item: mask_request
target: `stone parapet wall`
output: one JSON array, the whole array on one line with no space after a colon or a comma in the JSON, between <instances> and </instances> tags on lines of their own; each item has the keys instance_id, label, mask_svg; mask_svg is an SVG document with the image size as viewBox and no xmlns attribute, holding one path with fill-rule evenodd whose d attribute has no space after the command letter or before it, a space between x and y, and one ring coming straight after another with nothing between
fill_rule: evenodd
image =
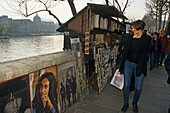
<instances>
[{"instance_id":1,"label":"stone parapet wall","mask_svg":"<svg viewBox=\"0 0 170 113\"><path fill-rule=\"evenodd\" d=\"M78 101L83 99L88 93L88 86L86 80L86 75L84 61L84 57L80 56L75 52L71 50L66 51L37 56L16 60L11 61L2 63L0 63L0 91L3 93L0 93L0 111L3 113L9 112L10 113L14 112L17 108L17 112L26 113L32 113L35 109L38 113L44 110L44 111L51 110L49 104L45 104L49 101L53 106L53 110L58 113L62 113L66 111L72 105ZM44 96L49 97L50 100L45 99Z\"/></svg>"},{"instance_id":2,"label":"stone parapet wall","mask_svg":"<svg viewBox=\"0 0 170 113\"><path fill-rule=\"evenodd\" d=\"M65 52L60 52L43 55L36 56L22 59L12 61L1 63L0 64L0 82L5 81L9 79L11 79L15 77L27 74L43 68L46 67L54 65L57 65L68 61L73 60L75 59L72 53L72 51L66 51L68 52L63 51Z\"/></svg>"}]
</instances>

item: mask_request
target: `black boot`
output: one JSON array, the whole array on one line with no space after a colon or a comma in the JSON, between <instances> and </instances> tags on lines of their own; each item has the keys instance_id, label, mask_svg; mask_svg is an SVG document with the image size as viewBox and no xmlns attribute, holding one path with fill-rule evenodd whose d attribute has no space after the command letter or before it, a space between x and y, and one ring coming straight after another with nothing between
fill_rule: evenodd
<instances>
[{"instance_id":1,"label":"black boot","mask_svg":"<svg viewBox=\"0 0 170 113\"><path fill-rule=\"evenodd\" d=\"M152 70L152 66L149 70L151 71Z\"/></svg>"},{"instance_id":2,"label":"black boot","mask_svg":"<svg viewBox=\"0 0 170 113\"><path fill-rule=\"evenodd\" d=\"M133 107L133 111L134 113L138 113L138 108L137 103L132 102Z\"/></svg>"},{"instance_id":3,"label":"black boot","mask_svg":"<svg viewBox=\"0 0 170 113\"><path fill-rule=\"evenodd\" d=\"M122 112L126 112L129 107L129 103L125 103L122 108L121 110Z\"/></svg>"},{"instance_id":4,"label":"black boot","mask_svg":"<svg viewBox=\"0 0 170 113\"><path fill-rule=\"evenodd\" d=\"M158 68L158 64L157 63L156 68Z\"/></svg>"}]
</instances>

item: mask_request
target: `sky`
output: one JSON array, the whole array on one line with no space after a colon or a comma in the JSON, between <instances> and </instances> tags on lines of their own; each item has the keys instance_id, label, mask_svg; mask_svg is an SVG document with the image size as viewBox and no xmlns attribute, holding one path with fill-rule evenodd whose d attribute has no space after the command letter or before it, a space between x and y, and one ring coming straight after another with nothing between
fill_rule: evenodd
<instances>
[{"instance_id":1,"label":"sky","mask_svg":"<svg viewBox=\"0 0 170 113\"><path fill-rule=\"evenodd\" d=\"M146 14L145 5L145 0L130 0L132 1L131 5L127 8L125 12L125 16L129 19L137 20L138 19L142 19L145 14ZM65 2L58 2L56 7L52 8L51 11L60 19L62 23L64 23L72 17L72 15L70 7L67 1L67 0L63 1ZM5 15L9 16L8 17L8 18L17 19L24 19L26 18L22 16L13 12L13 8L12 10L6 3L5 0L0 0L0 16ZM86 6L88 2L89 3L104 4L105 4L105 0L74 0L75 5L77 12L78 12ZM38 14L43 21L52 21L56 22L56 19L55 19L46 12L40 12ZM33 15L27 18L33 20L33 18L36 14ZM113 0L109 0L111 6L113 4ZM118 0L118 1L123 3L126 0ZM10 1L11 0L6 0L6 1Z\"/></svg>"}]
</instances>

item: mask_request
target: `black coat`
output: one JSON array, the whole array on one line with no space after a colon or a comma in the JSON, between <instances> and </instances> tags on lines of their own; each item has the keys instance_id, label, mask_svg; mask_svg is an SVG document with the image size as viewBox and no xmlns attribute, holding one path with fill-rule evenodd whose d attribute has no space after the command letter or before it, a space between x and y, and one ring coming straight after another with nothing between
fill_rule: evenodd
<instances>
[{"instance_id":1,"label":"black coat","mask_svg":"<svg viewBox=\"0 0 170 113\"><path fill-rule=\"evenodd\" d=\"M170 84L170 52L165 60L164 65L165 63L165 68L169 76L167 80L167 83Z\"/></svg>"},{"instance_id":2,"label":"black coat","mask_svg":"<svg viewBox=\"0 0 170 113\"><path fill-rule=\"evenodd\" d=\"M170 52L165 60L164 65L165 63L165 68L169 76L170 74Z\"/></svg>"},{"instance_id":3,"label":"black coat","mask_svg":"<svg viewBox=\"0 0 170 113\"><path fill-rule=\"evenodd\" d=\"M146 68L147 59L146 61L147 52L148 52L151 45L151 37L149 36L145 33L143 33L141 37L141 42L143 43L140 43L139 47L143 49L141 50L143 50L141 55L142 55L140 58L139 62L136 68L136 75L139 76L142 74L146 74L145 73L147 66ZM120 70L120 73L124 73L124 65L125 61L127 58L129 51L130 53L131 42L132 44L133 35L128 35L126 39L126 40L123 52L122 59L119 70Z\"/></svg>"}]
</instances>

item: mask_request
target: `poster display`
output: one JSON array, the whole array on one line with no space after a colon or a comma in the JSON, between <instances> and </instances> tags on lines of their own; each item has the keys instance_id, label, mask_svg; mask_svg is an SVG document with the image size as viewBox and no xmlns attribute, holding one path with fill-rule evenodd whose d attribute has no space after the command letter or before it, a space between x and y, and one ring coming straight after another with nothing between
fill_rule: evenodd
<instances>
[{"instance_id":1,"label":"poster display","mask_svg":"<svg viewBox=\"0 0 170 113\"><path fill-rule=\"evenodd\" d=\"M79 91L79 95L81 100L83 98L87 95L88 91L87 86L86 72L86 68L84 62L84 55L82 49L82 44L81 42L79 43L73 43L72 46L72 50L74 50L75 62L76 60L75 64L76 62L75 68L75 72L77 84L77 88ZM85 32L85 47L84 52L85 50L85 55L88 55L89 53L89 32Z\"/></svg>"},{"instance_id":2,"label":"poster display","mask_svg":"<svg viewBox=\"0 0 170 113\"><path fill-rule=\"evenodd\" d=\"M60 93L61 101L62 111L66 110L69 107L73 104L78 100L79 100L79 96L77 88L77 79L75 69L75 63L72 61L58 65L58 70L60 85Z\"/></svg>"},{"instance_id":3,"label":"poster display","mask_svg":"<svg viewBox=\"0 0 170 113\"><path fill-rule=\"evenodd\" d=\"M98 48L96 53L95 48L94 50L95 56L94 54L95 58L95 73L97 76L97 84L99 93L101 93L101 92L104 88L106 86L107 82L112 75L112 71L111 56L110 58L111 54L110 55L111 51L110 49Z\"/></svg>"},{"instance_id":4,"label":"poster display","mask_svg":"<svg viewBox=\"0 0 170 113\"><path fill-rule=\"evenodd\" d=\"M101 44L104 43L104 34L96 34L95 39L97 43L97 44Z\"/></svg>"},{"instance_id":5,"label":"poster display","mask_svg":"<svg viewBox=\"0 0 170 113\"><path fill-rule=\"evenodd\" d=\"M61 113L60 106L59 89L59 83L57 75L57 70L56 66L52 66L45 68L34 72L30 74L30 90L31 94L32 112L35 113L44 113L42 112L49 113Z\"/></svg>"},{"instance_id":6,"label":"poster display","mask_svg":"<svg viewBox=\"0 0 170 113\"><path fill-rule=\"evenodd\" d=\"M23 75L25 76L22 76L15 78L9 80L2 83L0 83L0 112L3 113L30 113L31 111L30 99L29 92L29 76L27 75Z\"/></svg>"}]
</instances>

